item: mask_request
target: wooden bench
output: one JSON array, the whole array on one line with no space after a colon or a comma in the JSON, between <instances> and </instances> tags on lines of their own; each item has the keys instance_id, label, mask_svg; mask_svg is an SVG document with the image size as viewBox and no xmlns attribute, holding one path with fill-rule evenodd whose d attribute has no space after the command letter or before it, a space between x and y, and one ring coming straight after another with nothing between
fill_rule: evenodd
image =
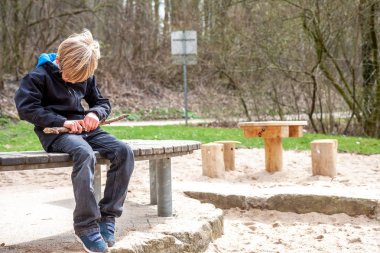
<instances>
[{"instance_id":1,"label":"wooden bench","mask_svg":"<svg viewBox=\"0 0 380 253\"><path fill-rule=\"evenodd\" d=\"M125 141L133 150L136 161L149 160L150 190L150 200L151 204L157 204L157 208L158 216L165 217L172 216L172 201L171 178L171 157L189 154L195 150L200 149L200 142L183 140L127 140ZM63 153L48 153L44 151L29 151L25 152L0 152L0 171L8 171L27 170L66 167L72 166L72 161L70 155ZM94 187L97 200L101 199L101 165L105 165L109 166L109 161L100 156L96 151L97 162L95 170Z\"/></svg>"}]
</instances>

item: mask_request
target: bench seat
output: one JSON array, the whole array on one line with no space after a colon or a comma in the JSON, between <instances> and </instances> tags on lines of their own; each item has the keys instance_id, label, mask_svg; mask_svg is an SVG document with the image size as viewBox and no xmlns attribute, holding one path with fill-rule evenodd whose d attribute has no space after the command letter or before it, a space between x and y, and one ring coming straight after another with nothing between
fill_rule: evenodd
<instances>
[{"instance_id":1,"label":"bench seat","mask_svg":"<svg viewBox=\"0 0 380 253\"><path fill-rule=\"evenodd\" d=\"M168 217L172 215L171 171L171 157L189 154L200 148L201 143L196 141L186 140L122 140L132 148L136 161L149 160L150 192L151 204L157 204L158 216ZM63 153L48 153L44 151L25 151L21 152L0 152L0 171L9 171L26 170L41 169L63 167L68 167L72 166L72 161L70 155ZM109 165L109 161L105 159L97 152L95 152L97 160L95 171L94 186L95 194L98 201L101 197L101 165Z\"/></svg>"}]
</instances>

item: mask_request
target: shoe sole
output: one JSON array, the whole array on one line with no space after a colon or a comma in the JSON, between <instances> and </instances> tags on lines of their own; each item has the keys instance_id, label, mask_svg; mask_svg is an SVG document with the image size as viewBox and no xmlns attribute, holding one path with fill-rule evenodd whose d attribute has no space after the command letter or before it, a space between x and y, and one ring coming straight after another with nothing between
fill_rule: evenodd
<instances>
[{"instance_id":1,"label":"shoe sole","mask_svg":"<svg viewBox=\"0 0 380 253\"><path fill-rule=\"evenodd\" d=\"M109 247L113 247L116 243L115 242L109 243L111 242L106 242L108 246Z\"/></svg>"},{"instance_id":2,"label":"shoe sole","mask_svg":"<svg viewBox=\"0 0 380 253\"><path fill-rule=\"evenodd\" d=\"M75 237L78 242L81 243L82 246L86 252L91 253L98 253L100 252L95 252L88 249L79 237L79 235L78 237L75 233L74 235ZM107 252L106 250L105 252Z\"/></svg>"}]
</instances>

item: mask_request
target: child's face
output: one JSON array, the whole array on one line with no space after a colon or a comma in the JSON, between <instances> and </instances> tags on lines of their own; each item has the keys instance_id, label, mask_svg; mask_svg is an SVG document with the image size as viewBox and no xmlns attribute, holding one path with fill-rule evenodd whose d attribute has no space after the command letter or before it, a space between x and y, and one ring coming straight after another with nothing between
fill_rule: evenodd
<instances>
[{"instance_id":1,"label":"child's face","mask_svg":"<svg viewBox=\"0 0 380 253\"><path fill-rule=\"evenodd\" d=\"M68 76L67 73L63 71L62 72L62 78L65 82L74 83L82 83L87 80L87 78L83 80L72 80L69 74Z\"/></svg>"},{"instance_id":2,"label":"child's face","mask_svg":"<svg viewBox=\"0 0 380 253\"><path fill-rule=\"evenodd\" d=\"M66 82L70 82L68 78L66 77L65 72L62 71L61 75L62 73L62 79Z\"/></svg>"},{"instance_id":3,"label":"child's face","mask_svg":"<svg viewBox=\"0 0 380 253\"><path fill-rule=\"evenodd\" d=\"M62 76L62 78L65 82L69 82L64 72L62 70L62 74L61 72ZM57 55L55 60L58 65L59 65L59 56Z\"/></svg>"},{"instance_id":4,"label":"child's face","mask_svg":"<svg viewBox=\"0 0 380 253\"><path fill-rule=\"evenodd\" d=\"M65 82L76 83L82 82L86 80L75 81L70 78L70 75L66 72L62 70L61 72L62 78ZM59 58L58 55L56 58L56 62L59 66Z\"/></svg>"}]
</instances>

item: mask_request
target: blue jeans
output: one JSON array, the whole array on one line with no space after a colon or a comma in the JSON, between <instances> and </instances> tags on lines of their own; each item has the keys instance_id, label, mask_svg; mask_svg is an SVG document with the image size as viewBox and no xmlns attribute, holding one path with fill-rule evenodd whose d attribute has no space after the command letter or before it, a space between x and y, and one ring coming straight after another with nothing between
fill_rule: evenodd
<instances>
[{"instance_id":1,"label":"blue jeans","mask_svg":"<svg viewBox=\"0 0 380 253\"><path fill-rule=\"evenodd\" d=\"M127 193L129 181L134 168L134 157L132 149L127 145L99 128L97 129L91 132L79 134L63 134L53 142L49 151L54 152L62 152L67 153L73 158L73 170L71 176L76 204L74 212L74 229L76 234L80 236L95 231L99 231L98 221L103 220L107 220L111 222L115 222L115 217L121 217L123 206ZM96 159L93 151L97 151L112 163L107 173L107 178L104 193L104 197L97 203L94 192L93 184Z\"/></svg>"}]
</instances>

